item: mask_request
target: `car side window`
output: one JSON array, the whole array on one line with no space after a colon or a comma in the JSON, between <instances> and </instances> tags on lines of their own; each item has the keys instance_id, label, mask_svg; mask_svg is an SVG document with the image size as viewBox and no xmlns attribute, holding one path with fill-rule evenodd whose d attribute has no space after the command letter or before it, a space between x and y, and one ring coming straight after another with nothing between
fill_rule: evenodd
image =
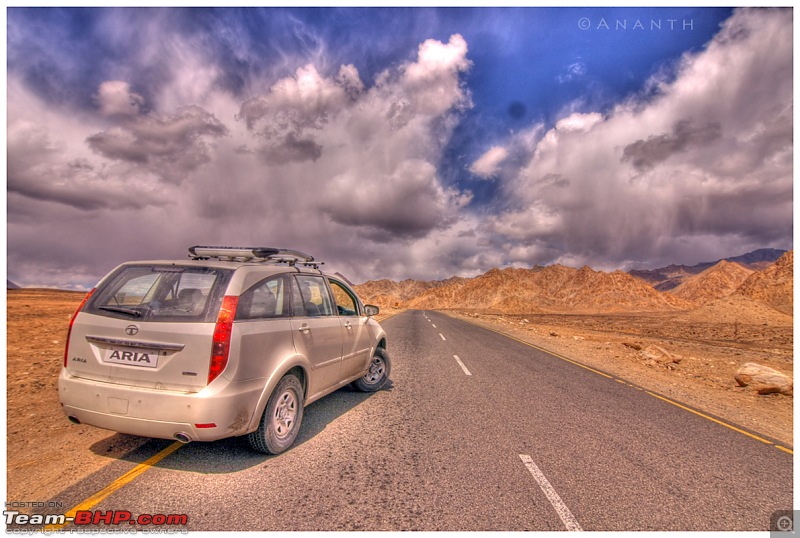
<instances>
[{"instance_id":1,"label":"car side window","mask_svg":"<svg viewBox=\"0 0 800 538\"><path fill-rule=\"evenodd\" d=\"M236 320L283 317L288 315L285 280L281 275L267 279L255 285L241 295L238 303Z\"/></svg>"},{"instance_id":2,"label":"car side window","mask_svg":"<svg viewBox=\"0 0 800 538\"><path fill-rule=\"evenodd\" d=\"M330 316L334 315L332 301L323 277L310 275L295 275L299 288L300 296L307 316Z\"/></svg>"},{"instance_id":3,"label":"car side window","mask_svg":"<svg viewBox=\"0 0 800 538\"><path fill-rule=\"evenodd\" d=\"M358 316L358 305L357 301L350 291L345 288L342 284L334 280L330 280L331 287L339 316Z\"/></svg>"}]
</instances>

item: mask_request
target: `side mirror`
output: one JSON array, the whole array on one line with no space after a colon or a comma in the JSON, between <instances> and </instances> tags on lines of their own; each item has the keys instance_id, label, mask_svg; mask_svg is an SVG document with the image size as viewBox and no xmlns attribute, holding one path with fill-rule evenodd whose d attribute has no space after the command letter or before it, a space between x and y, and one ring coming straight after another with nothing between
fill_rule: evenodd
<instances>
[{"instance_id":1,"label":"side mirror","mask_svg":"<svg viewBox=\"0 0 800 538\"><path fill-rule=\"evenodd\" d=\"M366 316L370 317L375 316L379 314L379 308L378 306L370 305L365 305L365 308L364 308Z\"/></svg>"}]
</instances>

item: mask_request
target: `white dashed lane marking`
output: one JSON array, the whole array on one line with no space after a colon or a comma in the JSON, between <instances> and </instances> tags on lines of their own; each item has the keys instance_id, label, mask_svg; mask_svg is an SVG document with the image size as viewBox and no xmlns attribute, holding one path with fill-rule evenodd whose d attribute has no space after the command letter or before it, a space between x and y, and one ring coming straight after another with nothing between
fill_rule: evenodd
<instances>
[{"instance_id":1,"label":"white dashed lane marking","mask_svg":"<svg viewBox=\"0 0 800 538\"><path fill-rule=\"evenodd\" d=\"M457 355L452 355L461 367L464 372L467 376L471 376L472 374L471 373Z\"/></svg>"},{"instance_id":2,"label":"white dashed lane marking","mask_svg":"<svg viewBox=\"0 0 800 538\"><path fill-rule=\"evenodd\" d=\"M446 340L446 339L440 332L439 335L442 339L443 340L447 341Z\"/></svg>"},{"instance_id":3,"label":"white dashed lane marking","mask_svg":"<svg viewBox=\"0 0 800 538\"><path fill-rule=\"evenodd\" d=\"M577 520L538 467L529 455L520 455L519 457L528 469L547 498L569 531L581 531L583 530Z\"/></svg>"}]
</instances>

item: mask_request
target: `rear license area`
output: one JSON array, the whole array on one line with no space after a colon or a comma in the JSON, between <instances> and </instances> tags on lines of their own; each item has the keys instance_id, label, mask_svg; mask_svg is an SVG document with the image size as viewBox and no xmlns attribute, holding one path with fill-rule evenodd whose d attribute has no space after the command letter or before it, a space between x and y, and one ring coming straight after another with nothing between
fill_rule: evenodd
<instances>
[{"instance_id":1,"label":"rear license area","mask_svg":"<svg viewBox=\"0 0 800 538\"><path fill-rule=\"evenodd\" d=\"M213 323L176 323L142 322L136 324L138 331L134 339L125 333L127 322L103 316L81 313L76 319L70 341L68 363L67 367L71 375L81 378L152 389L185 391L198 390L206 386L212 343Z\"/></svg>"},{"instance_id":2,"label":"rear license area","mask_svg":"<svg viewBox=\"0 0 800 538\"><path fill-rule=\"evenodd\" d=\"M157 368L159 357L160 351L155 349L135 348L116 346L104 350L102 357L103 362L111 364L120 364L137 367L150 368Z\"/></svg>"}]
</instances>

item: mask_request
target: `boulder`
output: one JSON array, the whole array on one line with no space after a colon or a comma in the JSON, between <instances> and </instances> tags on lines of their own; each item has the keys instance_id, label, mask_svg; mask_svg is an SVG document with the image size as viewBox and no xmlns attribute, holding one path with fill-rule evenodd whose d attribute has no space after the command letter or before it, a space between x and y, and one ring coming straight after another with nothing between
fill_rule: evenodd
<instances>
[{"instance_id":1,"label":"boulder","mask_svg":"<svg viewBox=\"0 0 800 538\"><path fill-rule=\"evenodd\" d=\"M746 363L739 369L735 375L735 379L738 385L744 387L749 387L755 390L760 394L765 394L778 393L788 395L793 395L793 382L790 377L778 371L768 367L754 363Z\"/></svg>"}]
</instances>

